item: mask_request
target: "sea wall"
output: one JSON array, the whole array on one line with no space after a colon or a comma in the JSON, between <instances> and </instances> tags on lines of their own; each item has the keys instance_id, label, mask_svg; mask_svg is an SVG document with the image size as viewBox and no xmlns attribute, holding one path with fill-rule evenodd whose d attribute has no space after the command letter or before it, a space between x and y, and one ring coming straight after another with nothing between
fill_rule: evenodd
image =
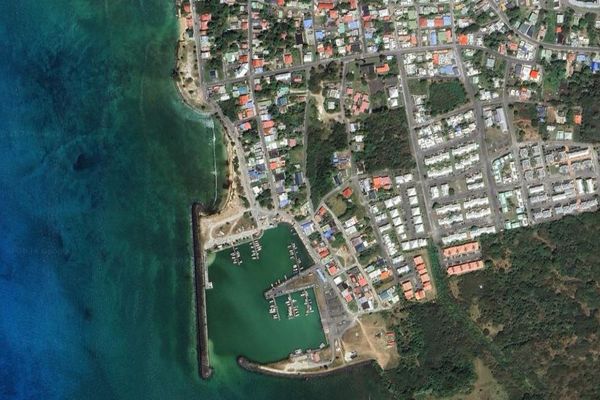
<instances>
[{"instance_id":1,"label":"sea wall","mask_svg":"<svg viewBox=\"0 0 600 400\"><path fill-rule=\"evenodd\" d=\"M197 351L199 374L202 379L209 379L213 371L210 365L208 343L208 329L206 305L206 267L201 235L200 222L203 212L203 206L197 202L192 205L192 233L194 256L194 281L195 287L196 309L197 335Z\"/></svg>"},{"instance_id":2,"label":"sea wall","mask_svg":"<svg viewBox=\"0 0 600 400\"><path fill-rule=\"evenodd\" d=\"M248 371L253 372L260 373L265 375L297 379L304 379L306 380L320 378L345 372L357 368L372 364L373 360L366 360L354 363L355 364L349 364L327 369L324 368L319 370L300 372L293 372L274 369L249 360L243 356L238 356L237 362L240 367Z\"/></svg>"}]
</instances>

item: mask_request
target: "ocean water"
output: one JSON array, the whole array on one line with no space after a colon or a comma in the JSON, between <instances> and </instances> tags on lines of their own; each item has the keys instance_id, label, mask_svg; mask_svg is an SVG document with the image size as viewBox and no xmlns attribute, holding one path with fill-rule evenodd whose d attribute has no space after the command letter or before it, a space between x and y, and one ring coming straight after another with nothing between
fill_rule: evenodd
<instances>
[{"instance_id":1,"label":"ocean water","mask_svg":"<svg viewBox=\"0 0 600 400\"><path fill-rule=\"evenodd\" d=\"M24 0L0 2L0 232L0 399L185 399L368 398L379 398L377 374L373 369L365 369L329 379L307 382L270 378L242 372L230 358L215 357L215 380L200 382L195 363L190 260L189 207L192 201L215 202L215 186L222 187L224 166L222 141L214 142L201 117L181 104L170 78L176 35L174 8L171 1ZM215 175L213 149L217 155L218 171Z\"/></svg>"}]
</instances>

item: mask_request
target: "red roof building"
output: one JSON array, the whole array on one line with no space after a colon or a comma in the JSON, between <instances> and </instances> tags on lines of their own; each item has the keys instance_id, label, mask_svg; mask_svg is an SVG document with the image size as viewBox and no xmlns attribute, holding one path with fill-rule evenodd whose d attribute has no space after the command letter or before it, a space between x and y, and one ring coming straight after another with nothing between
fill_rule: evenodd
<instances>
[{"instance_id":1,"label":"red roof building","mask_svg":"<svg viewBox=\"0 0 600 400\"><path fill-rule=\"evenodd\" d=\"M332 3L328 3L320 2L319 4L318 2L317 8L320 10L330 10L334 8L334 4Z\"/></svg>"},{"instance_id":2,"label":"red roof building","mask_svg":"<svg viewBox=\"0 0 600 400\"><path fill-rule=\"evenodd\" d=\"M352 196L353 192L354 191L350 188L352 187L346 187L342 192L342 196L345 198L350 198Z\"/></svg>"}]
</instances>

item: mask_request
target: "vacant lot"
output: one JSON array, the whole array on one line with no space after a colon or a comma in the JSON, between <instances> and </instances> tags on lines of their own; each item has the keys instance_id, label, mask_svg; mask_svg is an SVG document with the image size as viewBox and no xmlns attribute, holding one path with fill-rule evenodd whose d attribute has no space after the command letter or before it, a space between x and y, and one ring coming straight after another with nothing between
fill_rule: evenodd
<instances>
[{"instance_id":1,"label":"vacant lot","mask_svg":"<svg viewBox=\"0 0 600 400\"><path fill-rule=\"evenodd\" d=\"M465 90L462 84L459 80L449 80L443 81L432 82L429 89L429 99L430 111L433 116L445 113L451 111L461 105L465 104L467 100Z\"/></svg>"}]
</instances>

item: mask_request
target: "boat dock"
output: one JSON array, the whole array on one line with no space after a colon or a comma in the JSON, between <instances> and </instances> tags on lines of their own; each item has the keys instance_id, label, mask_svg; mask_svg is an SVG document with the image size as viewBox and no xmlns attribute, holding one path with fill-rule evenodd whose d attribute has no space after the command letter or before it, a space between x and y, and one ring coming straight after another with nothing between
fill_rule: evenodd
<instances>
[{"instance_id":1,"label":"boat dock","mask_svg":"<svg viewBox=\"0 0 600 400\"><path fill-rule=\"evenodd\" d=\"M287 281L265 292L265 298L269 299L272 298L282 296L287 296L293 293L310 289L316 286L312 282L307 284L299 285L301 286L287 285L288 281Z\"/></svg>"},{"instance_id":2,"label":"boat dock","mask_svg":"<svg viewBox=\"0 0 600 400\"><path fill-rule=\"evenodd\" d=\"M264 295L266 299L272 298L307 289L311 288L315 285L312 281L308 284L306 283L302 283L303 279L311 275L318 266L314 265L301 271L297 274L293 276L289 279L285 279L282 281L278 280L278 281L271 285L271 288L265 291Z\"/></svg>"},{"instance_id":3,"label":"boat dock","mask_svg":"<svg viewBox=\"0 0 600 400\"><path fill-rule=\"evenodd\" d=\"M259 240L255 239L250 242L251 252L251 256L253 260L259 260L260 258L260 253L262 250L262 246Z\"/></svg>"},{"instance_id":4,"label":"boat dock","mask_svg":"<svg viewBox=\"0 0 600 400\"><path fill-rule=\"evenodd\" d=\"M301 260L298 255L298 249L296 244L295 243L291 243L288 247L288 251L290 259L294 262L293 266L292 267L292 274L295 275L301 272Z\"/></svg>"},{"instance_id":5,"label":"boat dock","mask_svg":"<svg viewBox=\"0 0 600 400\"><path fill-rule=\"evenodd\" d=\"M211 377L213 371L210 365L208 342L208 329L206 305L206 289L211 287L205 265L205 259L201 236L200 220L203 212L202 204L197 203L192 204L192 233L194 257L194 278L196 305L197 339L197 352L199 373L201 378L205 380Z\"/></svg>"}]
</instances>

